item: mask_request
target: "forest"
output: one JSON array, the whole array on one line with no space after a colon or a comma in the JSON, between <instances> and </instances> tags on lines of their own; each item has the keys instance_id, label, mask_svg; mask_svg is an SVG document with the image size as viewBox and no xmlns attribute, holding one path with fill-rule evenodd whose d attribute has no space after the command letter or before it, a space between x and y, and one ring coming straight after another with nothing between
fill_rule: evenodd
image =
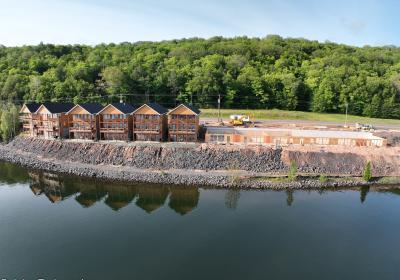
<instances>
[{"instance_id":1,"label":"forest","mask_svg":"<svg viewBox=\"0 0 400 280\"><path fill-rule=\"evenodd\" d=\"M154 42L144 42L95 45L97 46L40 44L35 46L9 47L0 46L0 102L19 104L30 101L87 102L115 102L121 99L132 104L140 104L144 102L157 102L170 108L181 102L191 103L200 108L216 108L220 95L222 108L275 109L336 113L344 112L347 106L349 114L386 118L400 118L400 48L394 46L374 47L357 47L327 42L323 43L304 39L284 38L277 35L270 35L263 38L236 37L232 38L215 37L208 39L197 38Z\"/></svg>"}]
</instances>

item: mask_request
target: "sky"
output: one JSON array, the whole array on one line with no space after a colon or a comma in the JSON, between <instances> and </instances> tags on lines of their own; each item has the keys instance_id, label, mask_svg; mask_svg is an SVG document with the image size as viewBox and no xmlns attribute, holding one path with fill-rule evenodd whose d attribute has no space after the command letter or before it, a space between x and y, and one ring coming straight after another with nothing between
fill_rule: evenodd
<instances>
[{"instance_id":1,"label":"sky","mask_svg":"<svg viewBox=\"0 0 400 280\"><path fill-rule=\"evenodd\" d=\"M329 41L358 46L400 45L400 18L397 14L400 10L400 0L273 0L199 0L195 1L185 0L40 0L0 0L0 45L10 46L33 45L41 43L66 44L83 44L94 45L102 43L112 43L146 41L156 41L194 37L208 38L215 36L233 37L237 36L264 37L269 34L277 34L283 37L302 38L324 42Z\"/></svg>"}]
</instances>

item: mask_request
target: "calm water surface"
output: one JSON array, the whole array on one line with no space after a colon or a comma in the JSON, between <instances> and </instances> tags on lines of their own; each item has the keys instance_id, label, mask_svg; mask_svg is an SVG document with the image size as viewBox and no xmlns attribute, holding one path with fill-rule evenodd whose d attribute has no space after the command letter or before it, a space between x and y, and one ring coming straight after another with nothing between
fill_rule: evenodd
<instances>
[{"instance_id":1,"label":"calm water surface","mask_svg":"<svg viewBox=\"0 0 400 280\"><path fill-rule=\"evenodd\" d=\"M155 279L394 279L400 279L400 192L395 190L382 192L371 191L367 189L339 191L247 191L143 185L119 185L33 172L5 163L0 163L0 279Z\"/></svg>"}]
</instances>

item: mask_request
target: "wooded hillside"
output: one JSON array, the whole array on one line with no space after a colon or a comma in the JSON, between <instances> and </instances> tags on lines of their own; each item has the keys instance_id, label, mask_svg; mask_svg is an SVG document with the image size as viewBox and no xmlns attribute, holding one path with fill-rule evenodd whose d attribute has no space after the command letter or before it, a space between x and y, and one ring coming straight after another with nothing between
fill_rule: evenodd
<instances>
[{"instance_id":1,"label":"wooded hillside","mask_svg":"<svg viewBox=\"0 0 400 280\"><path fill-rule=\"evenodd\" d=\"M400 118L400 47L365 47L361 48L331 43L322 43L301 39L284 39L274 34L261 39L243 37L228 39L217 37L209 39L190 39L156 42L146 42L99 45L93 47L80 45L44 45L17 47L0 47L0 100L18 103L29 101L99 101L105 103L119 100L121 94L125 101L137 104L148 101L155 101L172 108L179 101L193 102L197 106L204 108L216 107L218 94L222 94L222 108L273 108L321 112L344 112L346 103L351 114L388 118Z\"/></svg>"}]
</instances>

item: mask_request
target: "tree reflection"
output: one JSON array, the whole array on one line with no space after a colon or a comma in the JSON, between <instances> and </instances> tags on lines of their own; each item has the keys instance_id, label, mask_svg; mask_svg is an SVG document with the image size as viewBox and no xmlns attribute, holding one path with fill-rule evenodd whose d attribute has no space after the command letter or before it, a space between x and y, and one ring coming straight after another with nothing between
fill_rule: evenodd
<instances>
[{"instance_id":1,"label":"tree reflection","mask_svg":"<svg viewBox=\"0 0 400 280\"><path fill-rule=\"evenodd\" d=\"M370 187L368 186L362 186L360 189L360 199L361 203L364 203L366 199L368 193L370 189Z\"/></svg>"},{"instance_id":2,"label":"tree reflection","mask_svg":"<svg viewBox=\"0 0 400 280\"><path fill-rule=\"evenodd\" d=\"M287 190L286 192L287 198L286 200L287 206L291 206L292 205L294 201L293 190Z\"/></svg>"},{"instance_id":3,"label":"tree reflection","mask_svg":"<svg viewBox=\"0 0 400 280\"><path fill-rule=\"evenodd\" d=\"M11 184L27 182L29 179L27 169L8 162L0 161L0 183L4 182L10 185Z\"/></svg>"},{"instance_id":4,"label":"tree reflection","mask_svg":"<svg viewBox=\"0 0 400 280\"><path fill-rule=\"evenodd\" d=\"M238 203L240 196L240 190L238 189L229 189L225 194L225 204L228 209L236 209L238 205Z\"/></svg>"}]
</instances>

